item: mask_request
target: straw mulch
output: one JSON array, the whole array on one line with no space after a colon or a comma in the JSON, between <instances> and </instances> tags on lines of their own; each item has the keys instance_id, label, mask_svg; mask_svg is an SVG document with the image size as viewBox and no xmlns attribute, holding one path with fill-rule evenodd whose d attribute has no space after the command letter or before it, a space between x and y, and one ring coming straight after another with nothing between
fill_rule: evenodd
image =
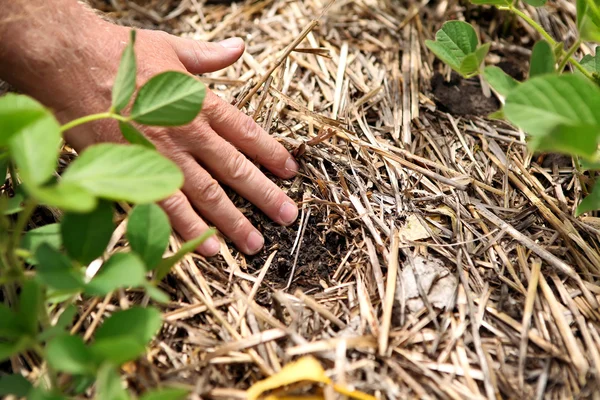
<instances>
[{"instance_id":1,"label":"straw mulch","mask_svg":"<svg viewBox=\"0 0 600 400\"><path fill-rule=\"evenodd\" d=\"M120 24L157 29L202 40L220 40L236 35L246 38L247 52L232 68L202 77L213 90L238 105L291 150L301 162L301 174L293 181L276 181L302 205L298 222L289 229L274 225L250 204L232 194L241 208L265 234L266 249L255 257L245 257L223 242L221 257L208 260L192 254L173 270L162 286L173 298L164 310L166 323L145 359L125 367L131 389L142 391L167 382L187 383L201 399L243 399L248 386L276 372L300 355L317 356L333 380L384 399L415 398L598 398L600 366L599 297L600 221L595 217L574 218L574 209L589 187L589 178L578 175L569 158L527 153L523 134L503 123L484 118L500 104L476 79L463 82L436 61L423 45L447 18L471 21L483 39L493 43L487 64L498 64L516 77L523 77L536 33L508 14L452 1L339 0L332 5L324 0L287 1L271 0L237 3L157 0L135 1L91 2ZM556 37L572 42L575 13L574 3L560 0L543 9L527 11ZM114 309L147 300L134 292L82 305L81 331L92 334L98 322ZM120 230L115 234L115 249L127 245ZM181 241L173 237L170 251L176 250Z\"/></svg>"}]
</instances>

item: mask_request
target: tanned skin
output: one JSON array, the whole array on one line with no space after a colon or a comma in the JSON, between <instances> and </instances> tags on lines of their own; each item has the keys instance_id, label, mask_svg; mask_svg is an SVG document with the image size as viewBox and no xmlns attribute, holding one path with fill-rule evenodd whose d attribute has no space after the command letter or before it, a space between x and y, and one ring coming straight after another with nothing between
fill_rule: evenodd
<instances>
[{"instance_id":1,"label":"tanned skin","mask_svg":"<svg viewBox=\"0 0 600 400\"><path fill-rule=\"evenodd\" d=\"M297 163L285 148L260 128L252 119L208 90L200 115L188 126L172 128L148 128L143 131L161 153L175 162L183 171L185 182L180 192L159 203L167 213L175 230L186 240L197 237L208 228L207 222L214 225L245 254L256 254L264 245L263 237L233 204L219 184L227 185L254 204L278 224L289 225L297 219L297 205L276 185L263 174L249 159L257 162L281 178L292 178L298 171ZM79 117L108 110L111 102L111 90L118 67L121 54L129 39L129 28L115 25L100 18L89 7L74 0L0 0L0 78L52 109L62 124ZM227 67L239 59L245 48L241 38L231 38L219 43L202 42L176 37L160 31L139 30L135 48L138 66L138 88L157 73L169 70L198 74L215 71ZM65 133L65 140L78 152L97 142L123 142L116 121L102 120L75 128ZM219 252L218 242L212 238L197 250L206 257Z\"/></svg>"}]
</instances>

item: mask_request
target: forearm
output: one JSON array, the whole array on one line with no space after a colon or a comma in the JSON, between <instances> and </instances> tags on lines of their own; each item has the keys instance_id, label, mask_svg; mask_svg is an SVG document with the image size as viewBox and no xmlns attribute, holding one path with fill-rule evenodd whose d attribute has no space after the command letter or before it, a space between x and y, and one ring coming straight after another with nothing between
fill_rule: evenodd
<instances>
[{"instance_id":1,"label":"forearm","mask_svg":"<svg viewBox=\"0 0 600 400\"><path fill-rule=\"evenodd\" d=\"M47 85L40 85L41 82L48 81L55 83L63 79L72 79L80 61L100 45L97 33L105 23L86 6L75 0L0 0L0 40L0 78L8 82L17 88L39 98L42 101L49 100L52 95ZM61 90L60 85L54 84L51 90Z\"/></svg>"}]
</instances>

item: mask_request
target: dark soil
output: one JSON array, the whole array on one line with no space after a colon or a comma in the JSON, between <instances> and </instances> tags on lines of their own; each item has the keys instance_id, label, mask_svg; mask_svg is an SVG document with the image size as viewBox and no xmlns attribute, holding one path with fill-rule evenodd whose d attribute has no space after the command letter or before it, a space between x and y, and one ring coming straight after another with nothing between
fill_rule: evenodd
<instances>
[{"instance_id":1,"label":"dark soil","mask_svg":"<svg viewBox=\"0 0 600 400\"><path fill-rule=\"evenodd\" d=\"M485 97L480 84L478 78L464 79L457 74L453 72L450 81L446 81L440 73L436 72L431 81L431 88L437 104L440 109L453 115L464 116L486 116L498 110L500 106L500 102L493 95L489 97Z\"/></svg>"},{"instance_id":2,"label":"dark soil","mask_svg":"<svg viewBox=\"0 0 600 400\"><path fill-rule=\"evenodd\" d=\"M340 263L347 247L345 237L328 229L325 220L325 215L313 206L300 246L300 249L296 263L296 268L290 291L297 289L305 291L321 287L320 280L324 281L329 285L331 276ZM246 256L249 272L255 272L261 269L272 252L277 249L277 253L265 277L265 283L275 289L281 289L286 286L292 271L297 251L290 254L300 228L300 215L295 223L287 228L274 222L255 207L247 205L242 210L251 223L263 234L265 241L264 249L255 256ZM296 201L300 201L302 194L287 193Z\"/></svg>"}]
</instances>

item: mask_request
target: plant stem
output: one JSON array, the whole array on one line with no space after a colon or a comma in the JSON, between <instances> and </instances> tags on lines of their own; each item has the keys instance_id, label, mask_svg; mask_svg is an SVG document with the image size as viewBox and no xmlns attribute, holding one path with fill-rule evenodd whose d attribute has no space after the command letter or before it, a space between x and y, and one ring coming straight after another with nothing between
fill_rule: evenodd
<instances>
[{"instance_id":1,"label":"plant stem","mask_svg":"<svg viewBox=\"0 0 600 400\"><path fill-rule=\"evenodd\" d=\"M498 7L499 9L511 11L524 20L542 36L554 49L558 43L548 34L544 28L527 15L513 6L508 6ZM590 72L585 69L572 55L572 52L566 59L584 75L589 79L593 81L593 77Z\"/></svg>"},{"instance_id":2,"label":"plant stem","mask_svg":"<svg viewBox=\"0 0 600 400\"><path fill-rule=\"evenodd\" d=\"M508 9L520 17L524 20L533 28L544 37L544 39L550 43L552 47L555 47L557 43L545 30L544 28L531 18L527 15L513 6L509 6Z\"/></svg>"},{"instance_id":3,"label":"plant stem","mask_svg":"<svg viewBox=\"0 0 600 400\"><path fill-rule=\"evenodd\" d=\"M578 39L571 47L563 57L558 67L558 74L562 73L566 65L569 61L569 60L582 43L581 39Z\"/></svg>"},{"instance_id":4,"label":"plant stem","mask_svg":"<svg viewBox=\"0 0 600 400\"><path fill-rule=\"evenodd\" d=\"M8 268L16 272L21 277L24 273L22 269L22 265L16 254L17 249L19 244L19 240L23 231L24 231L29 220L38 203L32 199L26 200L23 210L19 214L7 247L8 255L10 264Z\"/></svg>"},{"instance_id":5,"label":"plant stem","mask_svg":"<svg viewBox=\"0 0 600 400\"><path fill-rule=\"evenodd\" d=\"M64 132L77 126L80 125L102 119L115 119L123 122L127 122L131 119L129 117L125 117L115 113L109 111L107 112L89 115L76 119L66 124L61 127L61 132Z\"/></svg>"}]
</instances>

